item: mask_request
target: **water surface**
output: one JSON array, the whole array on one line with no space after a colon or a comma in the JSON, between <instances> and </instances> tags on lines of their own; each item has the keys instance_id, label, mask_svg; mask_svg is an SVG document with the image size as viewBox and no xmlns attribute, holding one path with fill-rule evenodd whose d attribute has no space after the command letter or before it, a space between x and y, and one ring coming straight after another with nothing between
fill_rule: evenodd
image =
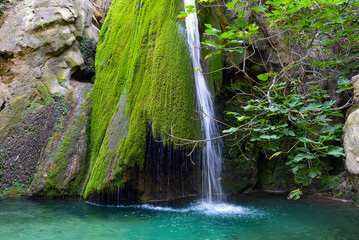
<instances>
[{"instance_id":1,"label":"water surface","mask_svg":"<svg viewBox=\"0 0 359 240\"><path fill-rule=\"evenodd\" d=\"M285 196L256 194L241 196L230 200L225 204L221 203L213 205L199 202L180 202L156 204L132 205L113 207L113 208L90 205L80 200L26 200L22 199L12 200L0 200L0 239L124 239L148 239L152 240L161 239L261 239L265 240L276 239L322 239L328 240L332 239L355 240L359 239L359 210L355 205L306 199L295 201L286 200Z\"/></svg>"}]
</instances>

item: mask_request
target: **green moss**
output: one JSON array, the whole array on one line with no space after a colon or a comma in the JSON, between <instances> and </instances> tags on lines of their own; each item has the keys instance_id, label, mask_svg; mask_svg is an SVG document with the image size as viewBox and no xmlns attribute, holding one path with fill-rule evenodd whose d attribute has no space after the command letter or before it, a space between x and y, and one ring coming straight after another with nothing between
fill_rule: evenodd
<instances>
[{"instance_id":1,"label":"green moss","mask_svg":"<svg viewBox=\"0 0 359 240\"><path fill-rule=\"evenodd\" d=\"M5 108L4 110L0 112L0 141L4 141L4 140L8 133L11 128L21 122L27 110L26 106L27 108L31 103L29 100L30 95L23 95L17 97L12 101L10 102L9 107Z\"/></svg>"},{"instance_id":2,"label":"green moss","mask_svg":"<svg viewBox=\"0 0 359 240\"><path fill-rule=\"evenodd\" d=\"M65 82L66 80L67 69L61 69L59 70L58 70L56 75L57 75L59 83L61 82Z\"/></svg>"},{"instance_id":3,"label":"green moss","mask_svg":"<svg viewBox=\"0 0 359 240\"><path fill-rule=\"evenodd\" d=\"M5 20L5 19L0 17L0 28L2 26Z\"/></svg>"},{"instance_id":4,"label":"green moss","mask_svg":"<svg viewBox=\"0 0 359 240\"><path fill-rule=\"evenodd\" d=\"M196 112L196 96L190 57L186 45L183 21L175 19L180 11L180 1L172 0L146 1L134 0L113 1L113 2L100 35L96 58L96 81L92 95L93 107L91 127L92 154L91 175L86 189L85 196L92 193L113 187L114 184L120 185L124 183L125 169L138 164L141 168L145 157L146 139L149 123L152 128L156 137L164 140L166 145L174 141L169 139L168 133L184 138L193 139L199 136L199 121ZM116 138L116 144L111 143L114 138L109 131L110 122L119 111L129 116L129 122L125 129L123 136ZM120 98L126 90L126 109L118 109ZM113 150L111 145L117 145L117 150ZM119 128L125 123L120 122Z\"/></svg>"},{"instance_id":5,"label":"green moss","mask_svg":"<svg viewBox=\"0 0 359 240\"><path fill-rule=\"evenodd\" d=\"M15 197L21 195L21 193L17 190L19 189L13 188L12 189L5 191L5 196L10 197Z\"/></svg>"},{"instance_id":6,"label":"green moss","mask_svg":"<svg viewBox=\"0 0 359 240\"><path fill-rule=\"evenodd\" d=\"M79 66L79 64L78 59L74 58L74 54L76 54L78 53L74 50L72 50L67 53L66 58L65 60L67 65L71 68L75 68L75 67Z\"/></svg>"},{"instance_id":7,"label":"green moss","mask_svg":"<svg viewBox=\"0 0 359 240\"><path fill-rule=\"evenodd\" d=\"M19 96L14 99L10 104L10 105L14 112L15 111L22 111L26 106L30 104L29 99L28 101L28 96L26 95L21 95L23 96Z\"/></svg>"},{"instance_id":8,"label":"green moss","mask_svg":"<svg viewBox=\"0 0 359 240\"><path fill-rule=\"evenodd\" d=\"M52 98L49 89L45 84L41 82L37 82L36 85L36 87L41 94L42 95L42 99L44 100L48 100Z\"/></svg>"},{"instance_id":9,"label":"green moss","mask_svg":"<svg viewBox=\"0 0 359 240\"><path fill-rule=\"evenodd\" d=\"M83 159L82 158L81 166L82 166L78 175L75 179L75 180L71 182L69 195L72 196L79 196L83 194L87 183L88 182L86 179L88 174L89 166L89 161L91 157L91 126L90 122L91 114L91 101L87 98L84 103L81 107L81 112L85 112L87 121L85 121L86 131L86 137L87 141L86 148L86 153Z\"/></svg>"},{"instance_id":10,"label":"green moss","mask_svg":"<svg viewBox=\"0 0 359 240\"><path fill-rule=\"evenodd\" d=\"M85 125L85 117L82 113L78 121L68 129L58 150L54 156L52 160L50 169L47 174L46 181L46 186L44 190L44 194L49 197L60 195L66 195L70 193L70 190L73 195L77 195L80 193L72 189L75 185L77 190L81 188L76 184L71 186L71 188L68 187L71 181L76 181L79 175L82 175L77 173L81 171L84 165L84 156L81 155L77 157L77 152L80 151L77 146L83 135L82 131ZM72 162L77 160L77 163ZM82 154L85 155L86 153ZM79 181L75 182L78 183Z\"/></svg>"}]
</instances>

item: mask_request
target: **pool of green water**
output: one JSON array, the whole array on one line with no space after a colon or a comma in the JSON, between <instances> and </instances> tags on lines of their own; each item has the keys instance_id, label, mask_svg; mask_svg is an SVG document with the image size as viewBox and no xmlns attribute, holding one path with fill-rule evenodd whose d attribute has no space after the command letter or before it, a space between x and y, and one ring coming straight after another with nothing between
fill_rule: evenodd
<instances>
[{"instance_id":1,"label":"pool of green water","mask_svg":"<svg viewBox=\"0 0 359 240\"><path fill-rule=\"evenodd\" d=\"M158 240L167 239L247 239L252 240L261 239L265 240L276 239L307 239L340 240L359 239L359 209L353 205L304 198L297 201L289 201L283 196L252 194L229 199L226 203L209 204L197 201L187 202L179 202L109 207L94 206L80 200L28 200L22 199L0 200L0 239L104 239L108 240L117 239L125 240L142 239Z\"/></svg>"}]
</instances>

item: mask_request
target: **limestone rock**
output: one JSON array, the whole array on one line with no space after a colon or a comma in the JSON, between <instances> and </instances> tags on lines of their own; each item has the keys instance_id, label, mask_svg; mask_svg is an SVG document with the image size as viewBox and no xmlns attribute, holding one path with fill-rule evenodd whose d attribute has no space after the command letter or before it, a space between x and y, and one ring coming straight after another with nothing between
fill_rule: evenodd
<instances>
[{"instance_id":1,"label":"limestone rock","mask_svg":"<svg viewBox=\"0 0 359 240\"><path fill-rule=\"evenodd\" d=\"M90 106L89 102L85 101L87 94L92 90L92 85L84 83L77 83L75 89L76 96L73 97L77 100L67 116L66 121L68 124L66 127L66 131L58 132L54 134L43 154L42 160L32 183L27 193L32 196L37 195L53 196L68 195L80 195L83 181L82 181L87 169L85 163L85 159L87 151L87 134L86 134L88 123L89 125L88 113ZM73 182L71 186L69 184Z\"/></svg>"},{"instance_id":2,"label":"limestone rock","mask_svg":"<svg viewBox=\"0 0 359 240\"><path fill-rule=\"evenodd\" d=\"M87 139L86 126L87 120L86 107L80 108L90 84L78 82L83 81L87 82L92 79L85 79L84 74L78 73L84 68L89 57L83 52L82 39L86 39L94 45L97 44L99 29L92 24L92 20L94 7L89 0L23 0L7 10L0 28L0 145L13 146L22 146L32 154L35 165L31 165L31 171L24 170L23 172L37 172L28 194L35 195L41 194L45 191L60 194L70 194L77 195L83 178L84 166L84 156L87 150ZM12 154L0 154L0 163L11 163ZM18 157L18 161L27 161L27 154L24 150ZM56 103L56 98L61 98L66 108ZM30 175L23 184L30 184L34 174ZM25 140L34 135L33 143ZM44 130L33 132L34 126ZM68 145L64 147L64 140ZM11 187L11 180L7 186Z\"/></svg>"},{"instance_id":3,"label":"limestone rock","mask_svg":"<svg viewBox=\"0 0 359 240\"><path fill-rule=\"evenodd\" d=\"M355 103L348 112L346 121L344 129L345 130L344 141L344 147L346 155L345 165L349 173L355 175L359 175L359 117L359 111L358 107L359 99L359 81L356 81L359 79L359 75L357 75L352 78L352 82L354 86L354 99Z\"/></svg>"},{"instance_id":4,"label":"limestone rock","mask_svg":"<svg viewBox=\"0 0 359 240\"><path fill-rule=\"evenodd\" d=\"M347 169L351 174L358 175L359 173L359 139L358 131L359 127L359 109L357 109L349 115L346 121L345 128L344 143L344 147L346 154L346 167Z\"/></svg>"},{"instance_id":5,"label":"limestone rock","mask_svg":"<svg viewBox=\"0 0 359 240\"><path fill-rule=\"evenodd\" d=\"M40 82L46 85L52 94L56 93L63 94L71 93L73 88L70 83L73 73L82 68L85 64L80 48L80 39L84 36L91 38L96 44L99 30L92 23L93 7L89 0L59 0L55 1L45 0L26 0L18 2L16 6L5 17L4 22L0 27L0 105L9 108L11 102L19 96L25 96L32 101L36 98L37 84ZM6 131L2 127L10 123L3 120L0 123L0 136L6 135Z\"/></svg>"}]
</instances>

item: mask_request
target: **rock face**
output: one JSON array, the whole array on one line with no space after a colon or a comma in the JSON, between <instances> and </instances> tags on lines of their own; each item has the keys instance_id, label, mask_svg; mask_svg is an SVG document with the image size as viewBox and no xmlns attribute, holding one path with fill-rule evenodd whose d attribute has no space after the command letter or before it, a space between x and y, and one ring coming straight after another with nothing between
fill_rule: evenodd
<instances>
[{"instance_id":1,"label":"rock face","mask_svg":"<svg viewBox=\"0 0 359 240\"><path fill-rule=\"evenodd\" d=\"M90 123L88 113L89 113L90 103L85 101L88 93L91 91L92 87L91 85L84 86L83 84L78 86L78 90L79 94L76 105L70 109L64 120L64 127L65 131L59 131L54 134L42 154L43 158L38 168L28 192L29 195L37 195L54 196L71 195L80 196L82 190L84 181L84 177L87 171L87 164L86 155L88 152L88 130Z\"/></svg>"},{"instance_id":2,"label":"rock face","mask_svg":"<svg viewBox=\"0 0 359 240\"><path fill-rule=\"evenodd\" d=\"M346 155L346 159L345 162L347 171L351 174L355 175L359 175L359 137L358 133L359 129L359 106L358 108L359 100L359 75L357 75L352 78L352 83L354 87L354 99L355 103L348 111L347 117L344 129L345 130L344 141L344 147Z\"/></svg>"},{"instance_id":3,"label":"rock face","mask_svg":"<svg viewBox=\"0 0 359 240\"><path fill-rule=\"evenodd\" d=\"M1 89L0 106L5 102L11 102L16 96L29 94L36 88L36 82L42 82L50 89L51 93L67 93L69 90L71 75L78 69L84 66L84 61L80 50L79 41L82 36L86 36L95 40L97 39L98 30L92 25L91 20L93 8L91 4L85 0L61 0L57 1L41 0L26 0L18 3L12 13L8 13L2 26L0 32L0 52L1 74Z\"/></svg>"},{"instance_id":4,"label":"rock face","mask_svg":"<svg viewBox=\"0 0 359 240\"><path fill-rule=\"evenodd\" d=\"M88 72L91 62L91 57L86 50L89 44L96 47L99 30L92 24L93 8L89 0L25 0L19 2L5 13L0 29L0 146L10 146L0 153L0 163L10 166L30 166L31 171L22 171L11 181L0 187L0 189L12 187L16 181L27 187L34 178L34 173L37 172L34 181L30 190L30 194L40 194L44 189L49 192L55 189L53 195L68 194L75 179L83 169L84 164L84 155L87 149L86 132L87 115L86 111L79 113L81 106L86 110L84 101L90 81ZM23 151L12 149L19 144L24 147ZM17 175L13 170L8 170L7 174ZM0 174L0 182L7 176ZM66 141L69 136L73 137L71 141Z\"/></svg>"},{"instance_id":5,"label":"rock face","mask_svg":"<svg viewBox=\"0 0 359 240\"><path fill-rule=\"evenodd\" d=\"M342 183L333 191L339 193L344 194L345 197L353 199L358 199L359 185L359 120L359 75L355 75L357 76L352 77L352 83L354 87L353 96L354 103L348 110L346 114L346 120L344 128L344 133L343 144L346 156L345 161L346 172L342 172L340 182Z\"/></svg>"}]
</instances>

